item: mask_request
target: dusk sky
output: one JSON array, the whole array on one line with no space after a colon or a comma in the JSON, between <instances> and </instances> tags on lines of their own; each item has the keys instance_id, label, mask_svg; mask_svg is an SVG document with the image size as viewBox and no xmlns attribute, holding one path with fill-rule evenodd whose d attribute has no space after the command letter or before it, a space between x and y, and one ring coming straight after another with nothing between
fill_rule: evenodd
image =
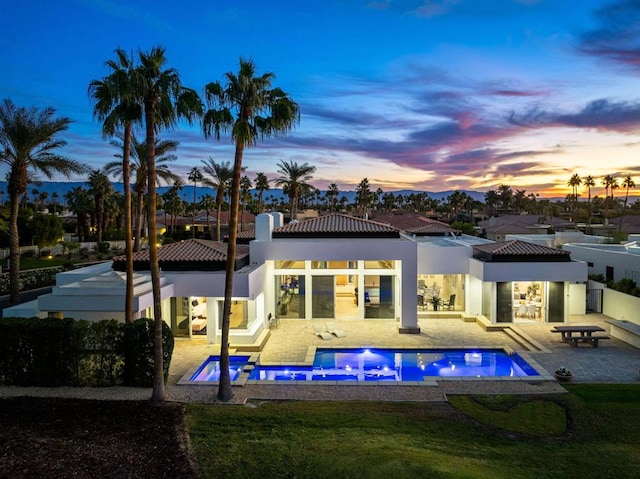
<instances>
[{"instance_id":1,"label":"dusk sky","mask_svg":"<svg viewBox=\"0 0 640 479\"><path fill-rule=\"evenodd\" d=\"M600 180L604 175L631 176L640 183L640 0L270 0L217 1L117 0L0 0L3 21L0 39L0 99L9 98L19 106L52 107L75 122L62 137L69 143L60 153L100 169L118 151L101 137L101 124L93 119L87 89L89 82L109 74L104 61L114 58L114 48L148 51L154 45L165 46L169 67L177 68L185 85L201 93L204 85L238 69L239 57L253 58L259 72L275 72L274 86L282 87L301 107L301 123L286 138L261 143L245 152L244 164L251 180L259 171L274 179L279 159L317 166L312 185L324 189L334 181L341 190L352 190L366 176L373 188L437 191L460 189L486 191L502 184L547 196L563 196L570 192L567 182L573 173L598 178L593 194L605 194ZM210 156L216 161L234 161L231 140L205 140L198 125L180 125L175 130L162 132L159 138L180 140L174 172L183 175Z\"/></svg>"}]
</instances>

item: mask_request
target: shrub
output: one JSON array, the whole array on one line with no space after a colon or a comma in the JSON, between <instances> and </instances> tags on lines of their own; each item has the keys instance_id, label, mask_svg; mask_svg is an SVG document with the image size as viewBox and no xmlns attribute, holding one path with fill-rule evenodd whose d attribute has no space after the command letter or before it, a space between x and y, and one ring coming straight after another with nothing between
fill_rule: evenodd
<instances>
[{"instance_id":1,"label":"shrub","mask_svg":"<svg viewBox=\"0 0 640 479\"><path fill-rule=\"evenodd\" d=\"M110 244L108 241L104 241L99 243L96 245L96 250L98 253L105 254L109 252L110 248Z\"/></svg>"},{"instance_id":2,"label":"shrub","mask_svg":"<svg viewBox=\"0 0 640 479\"><path fill-rule=\"evenodd\" d=\"M5 318L0 320L0 384L24 386L108 386L121 384L139 387L151 387L153 378L153 350L154 340L153 321L144 319L128 324L120 323L115 320L106 320L98 322L76 321L72 319ZM170 327L163 322L164 374L166 382L174 343Z\"/></svg>"},{"instance_id":3,"label":"shrub","mask_svg":"<svg viewBox=\"0 0 640 479\"><path fill-rule=\"evenodd\" d=\"M153 383L154 357L154 346L155 342L154 321L150 319L138 319L132 323L124 325L123 339L120 343L120 352L124 358L123 386L151 387ZM169 367L174 345L174 340L168 325L163 322L163 365L165 382L168 377Z\"/></svg>"}]
</instances>

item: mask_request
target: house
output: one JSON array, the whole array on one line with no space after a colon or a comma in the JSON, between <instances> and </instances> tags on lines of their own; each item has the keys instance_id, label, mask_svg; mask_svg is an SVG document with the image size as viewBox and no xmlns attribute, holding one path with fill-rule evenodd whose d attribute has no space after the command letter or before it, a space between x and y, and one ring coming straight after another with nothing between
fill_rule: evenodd
<instances>
[{"instance_id":1,"label":"house","mask_svg":"<svg viewBox=\"0 0 640 479\"><path fill-rule=\"evenodd\" d=\"M569 229L575 229L575 225L571 222L555 217L546 218L536 215L505 215L491 218L479 222L477 225L483 229L484 236L489 239L495 241L504 241L507 235L518 235L547 234L550 230L559 231L563 231Z\"/></svg>"},{"instance_id":2,"label":"house","mask_svg":"<svg viewBox=\"0 0 640 479\"><path fill-rule=\"evenodd\" d=\"M429 221L405 230L383 223L336 213L285 224L281 213L264 213L256 217L255 230L246 235L250 245L238 244L235 263L230 339L233 346L261 343L268 333L268 317L301 320L381 320L397 322L397 333L419 334L418 317L437 314L444 317L481 316L491 323L508 323L524 321L564 322L570 314L584 313L587 272L587 263L572 260L569 252L521 241L496 242L460 234L445 224ZM177 337L204 337L213 344L220 341L220 322L225 284L226 244L207 240L192 239L159 248L163 318ZM91 269L59 274L53 291L32 302L5 309L3 315L8 316L29 310L34 315L95 319L124 317L124 257ZM134 309L136 317L151 317L153 313L148 251L141 251L134 255Z\"/></svg>"},{"instance_id":3,"label":"house","mask_svg":"<svg viewBox=\"0 0 640 479\"><path fill-rule=\"evenodd\" d=\"M573 258L585 262L588 267L588 275L594 275L601 274L605 280L617 282L624 278L628 278L640 284L640 235L629 235L631 241L625 244L606 244L574 243L564 244L563 249L569 252Z\"/></svg>"}]
</instances>

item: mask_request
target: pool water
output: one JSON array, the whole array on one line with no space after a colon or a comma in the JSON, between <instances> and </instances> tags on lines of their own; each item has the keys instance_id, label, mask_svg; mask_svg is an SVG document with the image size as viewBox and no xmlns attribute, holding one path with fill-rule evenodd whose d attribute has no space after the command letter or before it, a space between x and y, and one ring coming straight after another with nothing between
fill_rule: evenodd
<instances>
[{"instance_id":1,"label":"pool water","mask_svg":"<svg viewBox=\"0 0 640 479\"><path fill-rule=\"evenodd\" d=\"M503 350L409 350L363 349L326 350L318 349L312 366L307 367L293 366L266 366L256 365L249 375L249 380L330 381L421 381L434 377L470 377L538 376L539 374L522 358L516 354L509 355Z\"/></svg>"},{"instance_id":2,"label":"pool water","mask_svg":"<svg viewBox=\"0 0 640 479\"><path fill-rule=\"evenodd\" d=\"M220 365L219 356L210 356L198 369L189 380L194 381L200 381L204 382L219 381L220 377ZM230 356L229 361L229 369L231 381L236 381L244 366L248 363L250 356Z\"/></svg>"}]
</instances>

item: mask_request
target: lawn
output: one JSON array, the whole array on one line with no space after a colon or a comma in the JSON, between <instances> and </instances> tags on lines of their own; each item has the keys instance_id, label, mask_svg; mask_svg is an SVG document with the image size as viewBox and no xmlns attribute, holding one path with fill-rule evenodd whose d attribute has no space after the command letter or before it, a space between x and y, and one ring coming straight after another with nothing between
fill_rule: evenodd
<instances>
[{"instance_id":1,"label":"lawn","mask_svg":"<svg viewBox=\"0 0 640 479\"><path fill-rule=\"evenodd\" d=\"M640 477L640 385L582 385L570 387L571 394L551 397L471 396L452 397L452 404L341 402L263 402L241 407L194 404L186 406L187 426L192 446L205 478L295 478L481 478L635 478Z\"/></svg>"},{"instance_id":2,"label":"lawn","mask_svg":"<svg viewBox=\"0 0 640 479\"><path fill-rule=\"evenodd\" d=\"M195 404L154 407L145 402L34 398L0 399L0 477L10 478L119 478L123 477L202 478L378 478L391 479L414 478L581 478L640 478L640 384L627 385L570 385L569 394L553 396L450 396L450 404L353 402L254 402L244 406Z\"/></svg>"}]
</instances>

